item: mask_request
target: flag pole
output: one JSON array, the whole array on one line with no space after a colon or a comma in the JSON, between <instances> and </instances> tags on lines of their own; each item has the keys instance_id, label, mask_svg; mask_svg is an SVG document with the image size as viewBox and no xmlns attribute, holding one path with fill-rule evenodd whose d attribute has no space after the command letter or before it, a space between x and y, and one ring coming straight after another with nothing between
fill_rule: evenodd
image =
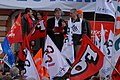
<instances>
[{"instance_id":1,"label":"flag pole","mask_svg":"<svg viewBox=\"0 0 120 80\"><path fill-rule=\"evenodd\" d=\"M120 72L113 66L109 59L105 56L105 59L109 62L113 69L115 69L115 70L119 75L120 77Z\"/></svg>"},{"instance_id":2,"label":"flag pole","mask_svg":"<svg viewBox=\"0 0 120 80\"><path fill-rule=\"evenodd\" d=\"M96 11L94 14L94 19L93 30L93 43L95 40L95 27L96 15Z\"/></svg>"}]
</instances>

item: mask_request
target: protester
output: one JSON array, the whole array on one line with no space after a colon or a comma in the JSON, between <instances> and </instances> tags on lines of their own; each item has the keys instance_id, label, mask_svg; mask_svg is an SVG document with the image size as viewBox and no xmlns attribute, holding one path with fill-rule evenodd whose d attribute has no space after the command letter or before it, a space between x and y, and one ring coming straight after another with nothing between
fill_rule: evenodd
<instances>
[{"instance_id":1,"label":"protester","mask_svg":"<svg viewBox=\"0 0 120 80\"><path fill-rule=\"evenodd\" d=\"M25 34L27 34L28 35L33 27L35 22L35 19L33 15L33 10L30 8L26 8L25 11L25 13L22 17L22 35L24 39ZM19 59L18 62L18 67L20 70L24 70L24 61L23 61ZM21 52L17 53L20 54L20 53Z\"/></svg>"},{"instance_id":2,"label":"protester","mask_svg":"<svg viewBox=\"0 0 120 80\"><path fill-rule=\"evenodd\" d=\"M78 16L81 21L82 19L82 23L85 23L85 25L87 29L87 35L90 39L91 37L91 26L89 21L84 18L83 17L83 11L79 9L78 11L77 9Z\"/></svg>"},{"instance_id":3,"label":"protester","mask_svg":"<svg viewBox=\"0 0 120 80\"><path fill-rule=\"evenodd\" d=\"M55 17L48 19L47 24L47 33L53 41L60 51L61 51L63 44L64 35L65 33L64 32L66 31L65 28L64 29L61 25L60 27L58 23L62 20L61 14L62 16L62 10L59 8L55 8L54 11L54 15Z\"/></svg>"},{"instance_id":4,"label":"protester","mask_svg":"<svg viewBox=\"0 0 120 80\"><path fill-rule=\"evenodd\" d=\"M73 37L72 35L74 47L75 54L75 58L80 48L81 41L84 34L87 34L87 29L84 22L83 24L82 21L82 20L78 18L77 14L78 16L77 9L74 8L70 10L71 22L71 24L68 24L68 27L70 27L72 31Z\"/></svg>"},{"instance_id":5,"label":"protester","mask_svg":"<svg viewBox=\"0 0 120 80\"><path fill-rule=\"evenodd\" d=\"M12 77L14 79L20 76L19 71L20 70L16 67L12 67L10 70L10 74Z\"/></svg>"},{"instance_id":6,"label":"protester","mask_svg":"<svg viewBox=\"0 0 120 80\"><path fill-rule=\"evenodd\" d=\"M43 52L44 50L45 37L41 37L43 38L37 38L36 41L35 39L33 43L33 41L31 42L35 45L32 46L32 50L34 50L33 56L37 53L40 48L42 48ZM46 28L45 25L41 26L41 21L44 25L43 14L43 13L39 11L37 11L36 16L37 19L36 20L37 27L35 28L39 29L40 32L45 32ZM40 33L39 35L41 35Z\"/></svg>"},{"instance_id":7,"label":"protester","mask_svg":"<svg viewBox=\"0 0 120 80\"><path fill-rule=\"evenodd\" d=\"M22 35L24 36L26 32L28 36L29 33L32 28L33 27L35 27L33 25L35 20L33 14L33 12L31 8L26 8L25 11L25 13L22 18L22 32L23 34Z\"/></svg>"}]
</instances>

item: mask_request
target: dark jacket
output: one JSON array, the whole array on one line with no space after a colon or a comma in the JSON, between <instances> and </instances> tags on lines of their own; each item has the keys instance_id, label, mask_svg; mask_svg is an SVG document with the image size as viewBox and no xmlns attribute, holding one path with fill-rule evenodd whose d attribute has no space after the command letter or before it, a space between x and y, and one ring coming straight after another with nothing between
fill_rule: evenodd
<instances>
[{"instance_id":1,"label":"dark jacket","mask_svg":"<svg viewBox=\"0 0 120 80\"><path fill-rule=\"evenodd\" d=\"M91 26L89 21L85 19L84 18L82 22L86 24L85 25L87 29L87 35L90 39L91 37Z\"/></svg>"},{"instance_id":2,"label":"dark jacket","mask_svg":"<svg viewBox=\"0 0 120 80\"><path fill-rule=\"evenodd\" d=\"M25 15L23 15L22 20L22 35L24 36L26 32L28 36L28 34L29 34L31 29L30 28L28 22L28 21Z\"/></svg>"},{"instance_id":3,"label":"dark jacket","mask_svg":"<svg viewBox=\"0 0 120 80\"><path fill-rule=\"evenodd\" d=\"M82 24L82 31L81 32L83 33L79 34L73 34L73 41L74 45L80 45L81 44L80 39L84 36L82 35L87 34L87 29L86 24L83 19ZM81 20L77 18L75 21L75 22L79 22Z\"/></svg>"},{"instance_id":4,"label":"dark jacket","mask_svg":"<svg viewBox=\"0 0 120 80\"><path fill-rule=\"evenodd\" d=\"M58 48L61 52L61 50L63 45L64 35L65 34L67 33L67 27L64 28L64 33L60 32L59 34L54 34L53 28L55 27L55 18L54 17L49 19L48 18L47 25L47 33L55 44ZM62 21L62 19L60 19L58 23L59 23L58 26ZM60 25L59 27L61 27Z\"/></svg>"}]
</instances>

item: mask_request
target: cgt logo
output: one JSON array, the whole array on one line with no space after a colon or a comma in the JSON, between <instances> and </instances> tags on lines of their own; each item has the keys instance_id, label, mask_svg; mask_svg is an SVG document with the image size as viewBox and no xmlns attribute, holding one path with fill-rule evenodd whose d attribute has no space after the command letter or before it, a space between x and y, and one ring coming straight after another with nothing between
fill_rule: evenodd
<instances>
[{"instance_id":1,"label":"cgt logo","mask_svg":"<svg viewBox=\"0 0 120 80\"><path fill-rule=\"evenodd\" d=\"M50 66L54 66L56 64L52 62L54 61L53 60L50 54L53 54L54 52L54 50L52 46L48 45L46 51L45 49L45 54L46 54L48 58L45 62L47 64L48 63L49 68Z\"/></svg>"},{"instance_id":2,"label":"cgt logo","mask_svg":"<svg viewBox=\"0 0 120 80\"><path fill-rule=\"evenodd\" d=\"M88 63L91 64L92 64L96 65L98 60L98 56L97 53L96 53L91 49L89 45L88 45L86 50L78 63L74 65L73 69L71 71L71 76L72 76L82 73L86 71L88 67Z\"/></svg>"}]
</instances>

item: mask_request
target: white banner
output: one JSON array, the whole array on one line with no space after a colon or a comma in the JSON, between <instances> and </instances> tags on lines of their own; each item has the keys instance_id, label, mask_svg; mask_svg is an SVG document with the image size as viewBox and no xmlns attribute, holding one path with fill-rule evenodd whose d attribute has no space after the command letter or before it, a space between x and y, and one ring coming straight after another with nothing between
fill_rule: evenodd
<instances>
[{"instance_id":1,"label":"white banner","mask_svg":"<svg viewBox=\"0 0 120 80\"><path fill-rule=\"evenodd\" d=\"M96 12L95 10L96 13L107 14L113 16L115 19L115 6L113 4L113 0L97 0L96 3Z\"/></svg>"},{"instance_id":2,"label":"white banner","mask_svg":"<svg viewBox=\"0 0 120 80\"><path fill-rule=\"evenodd\" d=\"M90 3L95 3L96 0L72 0L74 1L70 0L71 1L67 0L0 0L0 8L7 9L25 9L27 7L34 8L32 9L39 10L46 10L53 11L54 9L54 8L58 7L62 9L64 11L68 11L73 8L81 9L82 7L88 5Z\"/></svg>"}]
</instances>

